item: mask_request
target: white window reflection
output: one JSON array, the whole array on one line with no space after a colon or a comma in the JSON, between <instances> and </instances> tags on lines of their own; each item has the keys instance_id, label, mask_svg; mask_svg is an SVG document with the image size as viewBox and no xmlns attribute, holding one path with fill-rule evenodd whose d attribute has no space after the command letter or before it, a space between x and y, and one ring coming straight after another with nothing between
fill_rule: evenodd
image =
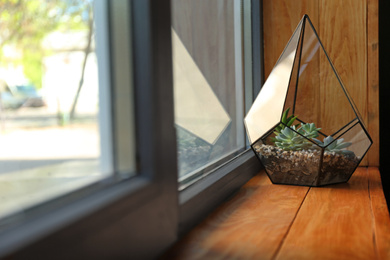
<instances>
[{"instance_id":1,"label":"white window reflection","mask_svg":"<svg viewBox=\"0 0 390 260\"><path fill-rule=\"evenodd\" d=\"M191 0L187 1L175 0L172 4L172 30L175 112L175 120L177 136L179 179L182 188L207 173L212 169L230 159L245 148L245 135L243 123L243 91L242 29L241 0L195 1Z\"/></svg>"}]
</instances>

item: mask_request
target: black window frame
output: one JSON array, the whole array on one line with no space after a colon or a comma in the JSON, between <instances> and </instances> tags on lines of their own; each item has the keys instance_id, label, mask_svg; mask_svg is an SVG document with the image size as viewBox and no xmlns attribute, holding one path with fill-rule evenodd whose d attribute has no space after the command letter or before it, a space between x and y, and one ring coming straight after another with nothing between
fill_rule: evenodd
<instances>
[{"instance_id":1,"label":"black window frame","mask_svg":"<svg viewBox=\"0 0 390 260\"><path fill-rule=\"evenodd\" d=\"M388 70L390 67L388 61L390 58L390 54L387 49L390 43L389 29L390 21L390 17L387 15L390 10L390 3L387 1L379 0L378 4L379 6L378 10L379 14L378 18L379 28L379 61L379 113L380 111L379 119L380 123L379 130L380 147L379 148L379 162L382 184L384 193L388 207L390 207L390 178L387 173L390 171L390 166L387 161L390 156L390 152L387 148L390 143L390 138L387 132L387 124L383 123L388 120L388 112L390 108L390 105L388 101L390 97L390 92L387 87L390 82L390 78L388 75Z\"/></svg>"},{"instance_id":2,"label":"black window frame","mask_svg":"<svg viewBox=\"0 0 390 260\"><path fill-rule=\"evenodd\" d=\"M137 157L137 175L127 179L115 177L39 206L35 209L25 212L23 220L13 222L0 231L0 258L7 255L16 259L69 259L73 258L110 259L129 257L136 259L147 259L157 257L198 223L222 202L260 170L261 166L253 152L249 149L215 169L205 177L182 191L178 192L177 171L176 140L174 122L171 34L171 8L169 0L124 0L118 1L98 0L99 4L106 10L108 19L106 25L112 33L114 25L119 31L132 28L130 33L132 53L128 58L134 66L130 67L135 96ZM261 1L242 0L244 33L243 40L251 39L251 50L244 54L245 64L249 64L245 70L245 85L250 97L245 100L247 110L259 90L262 83L261 22ZM119 120L126 120L126 114L115 106L115 94L118 88L129 86L117 86L115 70L122 69L115 58L122 54L114 50L115 41L122 36L111 33L108 37L109 43L111 88L112 125L113 141L113 156L121 150L116 149L124 136L115 131ZM131 22L113 14L113 10L127 3L131 3Z\"/></svg>"}]
</instances>

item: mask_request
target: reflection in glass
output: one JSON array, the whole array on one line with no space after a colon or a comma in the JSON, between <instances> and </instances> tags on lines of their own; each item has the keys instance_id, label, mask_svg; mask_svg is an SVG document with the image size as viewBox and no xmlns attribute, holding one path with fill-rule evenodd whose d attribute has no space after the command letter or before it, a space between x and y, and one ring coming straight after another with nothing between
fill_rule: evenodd
<instances>
[{"instance_id":1,"label":"reflection in glass","mask_svg":"<svg viewBox=\"0 0 390 260\"><path fill-rule=\"evenodd\" d=\"M286 94L288 90L289 83L291 72L293 68L295 58L297 51L297 46L300 38L302 25L302 21L301 21L295 31L284 51L274 67L255 100L245 119L246 129L251 143L257 140L280 121L280 117L282 113Z\"/></svg>"},{"instance_id":2,"label":"reflection in glass","mask_svg":"<svg viewBox=\"0 0 390 260\"><path fill-rule=\"evenodd\" d=\"M253 149L264 166L267 173L273 183L318 186L344 182L348 181L354 171L359 164L373 142L364 127L362 119L321 43L309 18L306 14L300 22L247 115L245 119L246 130Z\"/></svg>"},{"instance_id":3,"label":"reflection in glass","mask_svg":"<svg viewBox=\"0 0 390 260\"><path fill-rule=\"evenodd\" d=\"M187 0L173 0L172 5L172 34L174 81L175 120L177 136L178 154L179 181L182 187L207 173L209 168L213 168L234 156L245 147L245 141L243 121L243 96L242 63L241 58L235 54L242 54L241 41L241 22L240 1L232 0L203 1Z\"/></svg>"},{"instance_id":4,"label":"reflection in glass","mask_svg":"<svg viewBox=\"0 0 390 260\"><path fill-rule=\"evenodd\" d=\"M230 117L215 94L212 89L181 41L174 30L172 32L174 69L175 102L176 109L175 112L175 124L191 133L197 137L203 140L210 145L214 144L231 121Z\"/></svg>"}]
</instances>

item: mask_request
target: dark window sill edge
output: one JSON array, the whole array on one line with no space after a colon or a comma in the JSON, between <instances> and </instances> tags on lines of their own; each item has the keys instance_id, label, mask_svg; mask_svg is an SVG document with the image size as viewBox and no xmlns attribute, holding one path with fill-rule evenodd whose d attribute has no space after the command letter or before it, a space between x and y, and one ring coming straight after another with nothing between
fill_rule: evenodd
<instances>
[{"instance_id":1,"label":"dark window sill edge","mask_svg":"<svg viewBox=\"0 0 390 260\"><path fill-rule=\"evenodd\" d=\"M179 237L180 238L188 232L201 221L232 194L262 169L261 163L260 163L251 149L248 149L238 156L233 160L221 167L215 172L207 176L188 188L179 193Z\"/></svg>"},{"instance_id":2,"label":"dark window sill edge","mask_svg":"<svg viewBox=\"0 0 390 260\"><path fill-rule=\"evenodd\" d=\"M147 189L151 181L140 176L95 190L91 189L86 196L68 195L53 200L37 206L37 210L33 209L26 213L18 213L13 217L20 220L7 227L0 231L0 258L8 255L64 228L104 208L109 206L113 203L128 198L132 195L136 194L139 196L133 196L134 201L127 201L127 206L137 205L156 195ZM89 188L85 188L75 192L77 194L83 194ZM73 199L68 199L68 197L73 197Z\"/></svg>"}]
</instances>

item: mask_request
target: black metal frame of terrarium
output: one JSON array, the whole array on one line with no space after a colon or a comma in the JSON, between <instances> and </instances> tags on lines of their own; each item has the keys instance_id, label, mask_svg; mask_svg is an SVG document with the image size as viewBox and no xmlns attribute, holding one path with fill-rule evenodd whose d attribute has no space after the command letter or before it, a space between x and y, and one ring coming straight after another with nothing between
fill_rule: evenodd
<instances>
[{"instance_id":1,"label":"black metal frame of terrarium","mask_svg":"<svg viewBox=\"0 0 390 260\"><path fill-rule=\"evenodd\" d=\"M251 146L257 157L263 165L268 176L273 184L286 184L310 186L320 186L347 182L358 166L372 144L372 140L354 103L343 84L324 48L315 29L308 16L304 15L282 53L252 106L245 118L245 125ZM343 116L331 114L336 110L343 111Z\"/></svg>"}]
</instances>

